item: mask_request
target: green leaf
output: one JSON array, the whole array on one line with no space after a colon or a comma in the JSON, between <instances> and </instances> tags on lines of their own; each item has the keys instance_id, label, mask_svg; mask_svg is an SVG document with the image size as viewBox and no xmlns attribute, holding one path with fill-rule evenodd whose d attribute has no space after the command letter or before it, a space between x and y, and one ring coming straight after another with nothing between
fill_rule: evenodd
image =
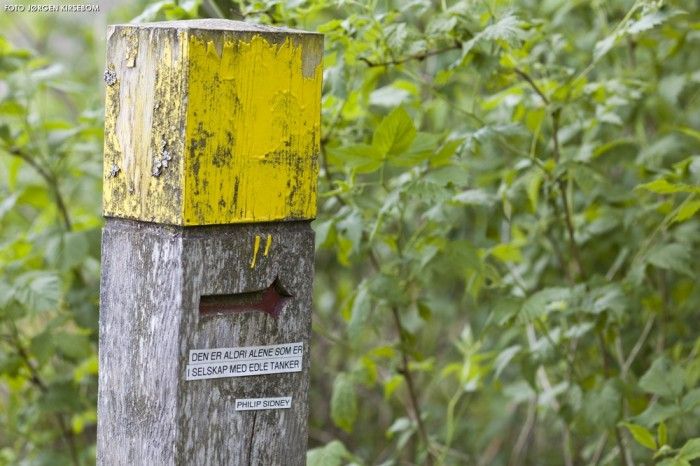
<instances>
[{"instance_id":1,"label":"green leaf","mask_svg":"<svg viewBox=\"0 0 700 466\"><path fill-rule=\"evenodd\" d=\"M656 440L650 431L644 427L639 425L627 422L621 423L628 429L637 443L653 451L655 451L657 448Z\"/></svg>"},{"instance_id":2,"label":"green leaf","mask_svg":"<svg viewBox=\"0 0 700 466\"><path fill-rule=\"evenodd\" d=\"M403 107L398 107L383 119L375 131L372 140L372 146L378 153L383 155L400 153L408 149L411 145L416 136L417 131L409 114Z\"/></svg>"},{"instance_id":3,"label":"green leaf","mask_svg":"<svg viewBox=\"0 0 700 466\"><path fill-rule=\"evenodd\" d=\"M627 28L627 32L631 34L637 34L653 28L667 21L668 19L683 13L683 12L676 10L668 12L662 11L657 11L644 15L639 19L630 23Z\"/></svg>"},{"instance_id":4,"label":"green leaf","mask_svg":"<svg viewBox=\"0 0 700 466\"><path fill-rule=\"evenodd\" d=\"M391 426L387 429L386 433L388 438L391 438L395 436L395 434L403 432L409 430L413 428L413 424L409 418L405 417L400 417L393 422Z\"/></svg>"},{"instance_id":5,"label":"green leaf","mask_svg":"<svg viewBox=\"0 0 700 466\"><path fill-rule=\"evenodd\" d=\"M383 391L385 400L389 400L395 391L404 383L404 379L402 375L395 374L388 379L384 383L384 387Z\"/></svg>"},{"instance_id":6,"label":"green leaf","mask_svg":"<svg viewBox=\"0 0 700 466\"><path fill-rule=\"evenodd\" d=\"M4 281L0 281L0 309L6 306L14 296L14 292L13 288Z\"/></svg>"},{"instance_id":7,"label":"green leaf","mask_svg":"<svg viewBox=\"0 0 700 466\"><path fill-rule=\"evenodd\" d=\"M165 20L182 19L188 17L186 10L178 6L177 3L170 0L164 0L151 4L138 16L130 21L133 23L141 23L153 21L160 18L163 15Z\"/></svg>"},{"instance_id":8,"label":"green leaf","mask_svg":"<svg viewBox=\"0 0 700 466\"><path fill-rule=\"evenodd\" d=\"M363 281L359 286L352 305L350 321L348 325L348 332L351 342L355 342L362 334L366 329L368 319L371 309L371 300L366 281Z\"/></svg>"},{"instance_id":9,"label":"green leaf","mask_svg":"<svg viewBox=\"0 0 700 466\"><path fill-rule=\"evenodd\" d=\"M307 466L342 466L343 460L350 457L350 455L343 443L337 440L334 440L321 447L309 450L307 454L306 462Z\"/></svg>"},{"instance_id":10,"label":"green leaf","mask_svg":"<svg viewBox=\"0 0 700 466\"><path fill-rule=\"evenodd\" d=\"M668 434L667 427L664 421L658 424L657 432L658 442L659 446L667 445L668 443Z\"/></svg>"},{"instance_id":11,"label":"green leaf","mask_svg":"<svg viewBox=\"0 0 700 466\"><path fill-rule=\"evenodd\" d=\"M413 167L431 158L435 152L441 136L429 133L418 132L410 147L404 152L400 153L395 156L391 156L387 159L391 165L401 167Z\"/></svg>"},{"instance_id":12,"label":"green leaf","mask_svg":"<svg viewBox=\"0 0 700 466\"><path fill-rule=\"evenodd\" d=\"M682 75L671 75L663 78L659 83L659 94L667 100L671 105L677 105L679 96L683 90L687 82L687 78Z\"/></svg>"},{"instance_id":13,"label":"green leaf","mask_svg":"<svg viewBox=\"0 0 700 466\"><path fill-rule=\"evenodd\" d=\"M683 204L674 218L673 217L673 222L682 222L687 220L694 216L700 209L700 201L691 201Z\"/></svg>"},{"instance_id":14,"label":"green leaf","mask_svg":"<svg viewBox=\"0 0 700 466\"><path fill-rule=\"evenodd\" d=\"M333 390L331 400L331 418L336 425L348 433L352 432L354 423L357 416L357 403L355 387L352 379L349 374L341 372L337 375L333 385Z\"/></svg>"},{"instance_id":15,"label":"green leaf","mask_svg":"<svg viewBox=\"0 0 700 466\"><path fill-rule=\"evenodd\" d=\"M431 160L431 165L436 166L441 166L447 164L453 156L462 145L464 143L463 139L451 139L444 143L442 146Z\"/></svg>"},{"instance_id":16,"label":"green leaf","mask_svg":"<svg viewBox=\"0 0 700 466\"><path fill-rule=\"evenodd\" d=\"M546 288L534 294L525 301L522 306L519 313L519 320L522 322L529 322L545 316L551 312L557 310L564 310L567 306L567 301L571 294L570 289L559 287L554 287L550 288Z\"/></svg>"},{"instance_id":17,"label":"green leaf","mask_svg":"<svg viewBox=\"0 0 700 466\"><path fill-rule=\"evenodd\" d=\"M62 332L54 334L53 343L59 353L66 358L75 361L79 361L89 356L92 350L89 338L84 335L72 333L67 333Z\"/></svg>"},{"instance_id":18,"label":"green leaf","mask_svg":"<svg viewBox=\"0 0 700 466\"><path fill-rule=\"evenodd\" d=\"M622 289L616 284L593 288L588 294L588 298L590 299L590 307L587 306L585 310L597 314L606 311L610 311L622 314L626 306L627 299Z\"/></svg>"},{"instance_id":19,"label":"green leaf","mask_svg":"<svg viewBox=\"0 0 700 466\"><path fill-rule=\"evenodd\" d=\"M647 258L647 262L660 268L677 272L687 275L690 277L695 277L691 268L690 263L692 256L690 248L686 245L677 243L659 245L651 250Z\"/></svg>"},{"instance_id":20,"label":"green leaf","mask_svg":"<svg viewBox=\"0 0 700 466\"><path fill-rule=\"evenodd\" d=\"M501 261L505 263L511 262L516 263L522 262L523 258L521 253L520 248L512 243L501 243L490 249L490 253L495 257Z\"/></svg>"},{"instance_id":21,"label":"green leaf","mask_svg":"<svg viewBox=\"0 0 700 466\"><path fill-rule=\"evenodd\" d=\"M33 357L37 360L40 365L46 362L54 353L54 337L50 329L46 329L33 337L30 342L30 350Z\"/></svg>"},{"instance_id":22,"label":"green leaf","mask_svg":"<svg viewBox=\"0 0 700 466\"><path fill-rule=\"evenodd\" d=\"M457 18L453 16L434 16L428 24L426 28L426 32L431 35L446 33L454 30L457 24Z\"/></svg>"},{"instance_id":23,"label":"green leaf","mask_svg":"<svg viewBox=\"0 0 700 466\"><path fill-rule=\"evenodd\" d=\"M329 148L327 152L329 158L329 162L336 166L353 168L358 173L370 173L376 171L383 163L384 154L380 152L376 147L363 144L357 144L345 147Z\"/></svg>"},{"instance_id":24,"label":"green leaf","mask_svg":"<svg viewBox=\"0 0 700 466\"><path fill-rule=\"evenodd\" d=\"M594 53L594 60L598 60L610 51L616 44L621 35L618 33L614 33L599 41L595 44Z\"/></svg>"},{"instance_id":25,"label":"green leaf","mask_svg":"<svg viewBox=\"0 0 700 466\"><path fill-rule=\"evenodd\" d=\"M532 170L526 179L526 191L528 198L530 202L530 207L532 212L536 212L539 202L539 198L541 186L544 178L544 174L541 170L537 169L538 170Z\"/></svg>"},{"instance_id":26,"label":"green leaf","mask_svg":"<svg viewBox=\"0 0 700 466\"><path fill-rule=\"evenodd\" d=\"M645 190L660 194L670 194L683 192L686 193L696 193L700 192L700 187L687 185L682 183L671 183L664 178L660 178L651 182L636 186L639 189L645 189Z\"/></svg>"},{"instance_id":27,"label":"green leaf","mask_svg":"<svg viewBox=\"0 0 700 466\"><path fill-rule=\"evenodd\" d=\"M657 402L649 405L645 411L634 418L639 423L645 425L654 425L680 415L682 410L675 404L671 405L664 404L660 402Z\"/></svg>"},{"instance_id":28,"label":"green leaf","mask_svg":"<svg viewBox=\"0 0 700 466\"><path fill-rule=\"evenodd\" d=\"M573 164L570 169L576 183L584 193L589 194L593 192L597 188L599 188L604 185L604 180L602 176L590 167L582 164Z\"/></svg>"},{"instance_id":29,"label":"green leaf","mask_svg":"<svg viewBox=\"0 0 700 466\"><path fill-rule=\"evenodd\" d=\"M83 262L88 252L88 242L86 238L85 232L69 232L64 234L54 236L47 242L46 251L46 257L48 262L53 266L62 270L67 270Z\"/></svg>"},{"instance_id":30,"label":"green leaf","mask_svg":"<svg viewBox=\"0 0 700 466\"><path fill-rule=\"evenodd\" d=\"M522 348L520 345L514 345L507 348L500 353L499 354L494 363L494 376L497 378L508 365L515 356L519 353Z\"/></svg>"},{"instance_id":31,"label":"green leaf","mask_svg":"<svg viewBox=\"0 0 700 466\"><path fill-rule=\"evenodd\" d=\"M60 381L56 381L50 385L46 391L42 393L37 405L42 411L49 412L73 411L80 409L81 405L81 396L80 398L78 387L71 382Z\"/></svg>"},{"instance_id":32,"label":"green leaf","mask_svg":"<svg viewBox=\"0 0 700 466\"><path fill-rule=\"evenodd\" d=\"M411 95L407 90L395 87L394 84L377 89L370 94L370 104L372 105L390 108L394 108L400 105L410 99Z\"/></svg>"},{"instance_id":33,"label":"green leaf","mask_svg":"<svg viewBox=\"0 0 700 466\"><path fill-rule=\"evenodd\" d=\"M683 371L679 366L673 365L664 357L660 357L655 360L647 372L640 378L639 385L644 391L670 399L675 399L680 396L683 390Z\"/></svg>"},{"instance_id":34,"label":"green leaf","mask_svg":"<svg viewBox=\"0 0 700 466\"><path fill-rule=\"evenodd\" d=\"M335 219L331 219L324 221L320 221L316 220L311 224L315 234L315 244L317 250L324 247L328 247L332 240L332 234L334 227L335 223Z\"/></svg>"},{"instance_id":35,"label":"green leaf","mask_svg":"<svg viewBox=\"0 0 700 466\"><path fill-rule=\"evenodd\" d=\"M485 190L481 189L470 189L455 195L452 199L455 202L466 205L483 206L492 206L496 201L496 197Z\"/></svg>"},{"instance_id":36,"label":"green leaf","mask_svg":"<svg viewBox=\"0 0 700 466\"><path fill-rule=\"evenodd\" d=\"M700 406L700 386L699 388L695 388L687 392L683 397L681 402L681 406L684 411L689 412L696 408L698 406Z\"/></svg>"},{"instance_id":37,"label":"green leaf","mask_svg":"<svg viewBox=\"0 0 700 466\"><path fill-rule=\"evenodd\" d=\"M56 308L59 302L61 295L60 284L58 276L52 272L32 271L20 276L15 283L15 288L14 297L30 311L37 312L44 312L52 310Z\"/></svg>"},{"instance_id":38,"label":"green leaf","mask_svg":"<svg viewBox=\"0 0 700 466\"><path fill-rule=\"evenodd\" d=\"M512 45L516 43L524 37L525 33L522 27L523 23L513 13L508 13L494 23L489 25L477 34L471 39L462 44L462 53L463 57L467 56L473 47L481 41L503 41Z\"/></svg>"},{"instance_id":39,"label":"green leaf","mask_svg":"<svg viewBox=\"0 0 700 466\"><path fill-rule=\"evenodd\" d=\"M700 131L694 129L689 127L681 127L677 128L677 130L684 134L697 140L698 141L700 141Z\"/></svg>"},{"instance_id":40,"label":"green leaf","mask_svg":"<svg viewBox=\"0 0 700 466\"><path fill-rule=\"evenodd\" d=\"M621 396L612 380L608 380L602 388L590 390L586 394L586 398L584 403L583 412L586 420L595 428L608 428L614 426L620 411L620 402Z\"/></svg>"},{"instance_id":41,"label":"green leaf","mask_svg":"<svg viewBox=\"0 0 700 466\"><path fill-rule=\"evenodd\" d=\"M691 465L688 461L678 458L667 458L656 464L658 465L655 466L691 466Z\"/></svg>"},{"instance_id":42,"label":"green leaf","mask_svg":"<svg viewBox=\"0 0 700 466\"><path fill-rule=\"evenodd\" d=\"M336 222L336 232L341 234L342 238L349 240L351 247L351 252L355 252L359 251L362 239L362 235L364 223L362 222L361 212L357 210L353 210L344 218Z\"/></svg>"},{"instance_id":43,"label":"green leaf","mask_svg":"<svg viewBox=\"0 0 700 466\"><path fill-rule=\"evenodd\" d=\"M4 199L0 203L0 220L2 220L5 215L12 210L16 203L19 197L20 192L15 192Z\"/></svg>"},{"instance_id":44,"label":"green leaf","mask_svg":"<svg viewBox=\"0 0 700 466\"><path fill-rule=\"evenodd\" d=\"M98 360L97 355L93 353L91 356L85 359L74 369L73 374L73 379L76 383L80 383L84 381L89 375L97 376L98 372Z\"/></svg>"},{"instance_id":45,"label":"green leaf","mask_svg":"<svg viewBox=\"0 0 700 466\"><path fill-rule=\"evenodd\" d=\"M24 367L24 363L20 357L16 354L0 353L0 375L8 375L12 377L16 377L20 369Z\"/></svg>"},{"instance_id":46,"label":"green leaf","mask_svg":"<svg viewBox=\"0 0 700 466\"><path fill-rule=\"evenodd\" d=\"M94 425L96 422L96 416L97 414L95 409L91 409L84 412L74 415L71 420L72 428L73 432L77 434L82 433L86 425Z\"/></svg>"},{"instance_id":47,"label":"green leaf","mask_svg":"<svg viewBox=\"0 0 700 466\"><path fill-rule=\"evenodd\" d=\"M678 457L683 460L690 461L695 459L700 458L700 438L695 438L687 441L680 450Z\"/></svg>"},{"instance_id":48,"label":"green leaf","mask_svg":"<svg viewBox=\"0 0 700 466\"><path fill-rule=\"evenodd\" d=\"M422 301L418 301L417 304L418 313L421 318L422 319L427 322L431 319L433 313L431 309L426 303Z\"/></svg>"}]
</instances>

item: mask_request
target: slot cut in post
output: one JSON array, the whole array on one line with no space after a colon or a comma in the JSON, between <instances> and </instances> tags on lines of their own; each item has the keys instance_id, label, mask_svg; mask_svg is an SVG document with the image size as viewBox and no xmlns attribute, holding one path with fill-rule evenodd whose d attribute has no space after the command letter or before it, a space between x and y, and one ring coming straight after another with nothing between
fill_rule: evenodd
<instances>
[{"instance_id":1,"label":"slot cut in post","mask_svg":"<svg viewBox=\"0 0 700 466\"><path fill-rule=\"evenodd\" d=\"M277 318L283 309L285 305L293 296L282 287L278 279L275 279L267 289L235 294L219 295L203 295L200 299L199 310L200 314L204 316L234 314L237 313L255 311L266 313L273 317Z\"/></svg>"}]
</instances>

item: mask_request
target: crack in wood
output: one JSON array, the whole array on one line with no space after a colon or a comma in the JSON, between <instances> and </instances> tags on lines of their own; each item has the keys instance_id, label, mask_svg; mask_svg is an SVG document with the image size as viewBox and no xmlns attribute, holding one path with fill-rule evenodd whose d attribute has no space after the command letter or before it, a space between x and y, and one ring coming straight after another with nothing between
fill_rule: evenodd
<instances>
[{"instance_id":1,"label":"crack in wood","mask_svg":"<svg viewBox=\"0 0 700 466\"><path fill-rule=\"evenodd\" d=\"M253 419L251 429L251 433L250 438L248 444L248 465L251 466L252 464L252 457L253 441L255 434L255 428L257 416L257 411L254 411L253 415Z\"/></svg>"}]
</instances>

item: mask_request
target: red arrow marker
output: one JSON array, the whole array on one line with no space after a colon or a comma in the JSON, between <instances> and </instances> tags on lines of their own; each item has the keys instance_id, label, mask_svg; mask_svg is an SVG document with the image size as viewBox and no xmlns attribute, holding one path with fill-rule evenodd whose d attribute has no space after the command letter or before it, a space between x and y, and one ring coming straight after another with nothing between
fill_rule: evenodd
<instances>
[{"instance_id":1,"label":"red arrow marker","mask_svg":"<svg viewBox=\"0 0 700 466\"><path fill-rule=\"evenodd\" d=\"M275 279L271 285L263 290L226 295L208 295L200 297L199 311L201 315L221 315L235 313L255 311L266 313L274 317L278 317L286 304L292 296L281 287L278 279Z\"/></svg>"}]
</instances>

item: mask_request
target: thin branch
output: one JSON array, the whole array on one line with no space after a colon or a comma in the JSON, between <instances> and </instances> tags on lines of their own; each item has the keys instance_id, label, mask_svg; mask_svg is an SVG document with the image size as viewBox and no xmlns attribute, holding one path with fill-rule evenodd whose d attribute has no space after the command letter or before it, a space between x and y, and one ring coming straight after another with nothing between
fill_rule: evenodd
<instances>
[{"instance_id":1,"label":"thin branch","mask_svg":"<svg viewBox=\"0 0 700 466\"><path fill-rule=\"evenodd\" d=\"M575 240L573 220L568 198L567 189L564 180L559 177L557 183L560 193L564 211L564 216L567 232L570 251L571 256L577 269L577 275L583 276L584 272L580 252L577 244ZM561 161L561 154L560 150L559 135L561 110L559 108L551 112L552 124L552 133L553 155L556 162Z\"/></svg>"},{"instance_id":2,"label":"thin branch","mask_svg":"<svg viewBox=\"0 0 700 466\"><path fill-rule=\"evenodd\" d=\"M327 128L326 134L320 138L321 161L325 178L329 186L329 189L333 189L334 180L331 174L328 159L328 154L325 146L332 136L342 115L342 113L347 103L347 99L344 99L343 102L331 121ZM341 205L347 205L340 195L336 194L335 197Z\"/></svg>"},{"instance_id":3,"label":"thin branch","mask_svg":"<svg viewBox=\"0 0 700 466\"><path fill-rule=\"evenodd\" d=\"M562 447L564 458L565 466L574 466L574 462L572 454L571 443L571 433L568 425L564 420L564 425L562 435Z\"/></svg>"},{"instance_id":4,"label":"thin branch","mask_svg":"<svg viewBox=\"0 0 700 466\"><path fill-rule=\"evenodd\" d=\"M456 50L462 47L461 43L456 42L450 46L440 49L431 50L418 53L400 58L379 62L375 62L365 57L359 57L358 59L364 63L369 67L383 67L393 65L399 65L411 61L423 61L429 57Z\"/></svg>"},{"instance_id":5,"label":"thin branch","mask_svg":"<svg viewBox=\"0 0 700 466\"><path fill-rule=\"evenodd\" d=\"M523 464L527 456L527 452L531 443L535 425L537 421L537 409L538 397L536 394L529 404L526 419L520 432L510 456L508 464L510 466Z\"/></svg>"},{"instance_id":6,"label":"thin branch","mask_svg":"<svg viewBox=\"0 0 700 466\"><path fill-rule=\"evenodd\" d=\"M581 257L578 247L575 241L572 214L569 205L568 197L565 184L562 179L558 179L557 184L559 189L564 210L565 223L567 231L570 252L577 270L577 275L583 273ZM559 162L561 158L561 154L559 136L561 112L561 108L557 108L551 111L553 156L555 161ZM551 102L549 99L529 74L518 68L514 68L514 72L522 79L528 83L533 90L543 101L549 107Z\"/></svg>"},{"instance_id":7,"label":"thin branch","mask_svg":"<svg viewBox=\"0 0 700 466\"><path fill-rule=\"evenodd\" d=\"M421 416L421 412L414 380L409 365L409 359L407 351L407 343L405 334L398 309L394 306L390 306L394 322L400 341L401 365L399 372L404 378L406 382L412 414L415 419L422 442L425 444L428 454L426 461L426 465L432 465L432 456L431 443ZM376 271L380 272L380 265L374 251L370 250L369 257L372 264Z\"/></svg>"},{"instance_id":8,"label":"thin branch","mask_svg":"<svg viewBox=\"0 0 700 466\"><path fill-rule=\"evenodd\" d=\"M43 167L33 158L18 148L14 147L7 150L7 152L11 155L21 159L33 168L45 181L52 192L60 215L66 230L68 231L72 230L72 224L68 210L64 199L61 194L55 175Z\"/></svg>"},{"instance_id":9,"label":"thin branch","mask_svg":"<svg viewBox=\"0 0 700 466\"><path fill-rule=\"evenodd\" d=\"M38 371L32 362L30 357L26 349L22 344L19 337L19 333L13 322L11 325L13 332L11 343L17 353L30 374L30 382L34 385L44 394L48 392L48 388L46 384L42 379ZM64 440L67 445L74 465L79 466L80 462L74 436L72 432L67 426L64 418L60 413L56 413L55 417Z\"/></svg>"},{"instance_id":10,"label":"thin branch","mask_svg":"<svg viewBox=\"0 0 700 466\"><path fill-rule=\"evenodd\" d=\"M632 458L628 448L622 431L620 427L616 425L615 430L615 434L617 443L620 450L621 460L623 466L636 466Z\"/></svg>"},{"instance_id":11,"label":"thin branch","mask_svg":"<svg viewBox=\"0 0 700 466\"><path fill-rule=\"evenodd\" d=\"M594 466L598 466L601 459L606 446L609 434L605 431L601 436L598 442L597 442L595 450L590 463Z\"/></svg>"},{"instance_id":12,"label":"thin branch","mask_svg":"<svg viewBox=\"0 0 700 466\"><path fill-rule=\"evenodd\" d=\"M555 248L555 253L557 256L561 268L565 274L570 286L574 286L574 276L573 278L571 268L568 264L560 247L558 242L554 238L550 231L547 231L546 236L550 241ZM548 201L551 205L557 219L561 218L562 214L560 210L556 199L549 197Z\"/></svg>"},{"instance_id":13,"label":"thin branch","mask_svg":"<svg viewBox=\"0 0 700 466\"><path fill-rule=\"evenodd\" d=\"M505 437L496 437L490 442L486 448L484 453L479 459L476 466L486 466L492 464L494 458L497 456L501 449L501 447L505 440Z\"/></svg>"},{"instance_id":14,"label":"thin branch","mask_svg":"<svg viewBox=\"0 0 700 466\"><path fill-rule=\"evenodd\" d=\"M570 252L572 258L573 258L576 269L576 275L583 276L584 272L580 252L578 246L575 240L571 210L569 206L568 196L566 191L566 187L563 180L559 180L558 185L564 210L564 216L567 233Z\"/></svg>"},{"instance_id":15,"label":"thin branch","mask_svg":"<svg viewBox=\"0 0 700 466\"><path fill-rule=\"evenodd\" d=\"M513 70L518 76L527 82L530 86L540 97L546 105L549 105L550 103L549 99L534 81L527 73L516 67Z\"/></svg>"},{"instance_id":16,"label":"thin branch","mask_svg":"<svg viewBox=\"0 0 700 466\"><path fill-rule=\"evenodd\" d=\"M559 137L561 110L560 108L555 109L551 114L552 120L552 131L553 153L556 162L560 161L561 157Z\"/></svg>"},{"instance_id":17,"label":"thin branch","mask_svg":"<svg viewBox=\"0 0 700 466\"><path fill-rule=\"evenodd\" d=\"M626 360L623 365L621 372L622 377L627 374L629 370L647 339L653 326L655 318L655 315L652 314L647 320L640 336L635 345L632 349Z\"/></svg>"}]
</instances>

